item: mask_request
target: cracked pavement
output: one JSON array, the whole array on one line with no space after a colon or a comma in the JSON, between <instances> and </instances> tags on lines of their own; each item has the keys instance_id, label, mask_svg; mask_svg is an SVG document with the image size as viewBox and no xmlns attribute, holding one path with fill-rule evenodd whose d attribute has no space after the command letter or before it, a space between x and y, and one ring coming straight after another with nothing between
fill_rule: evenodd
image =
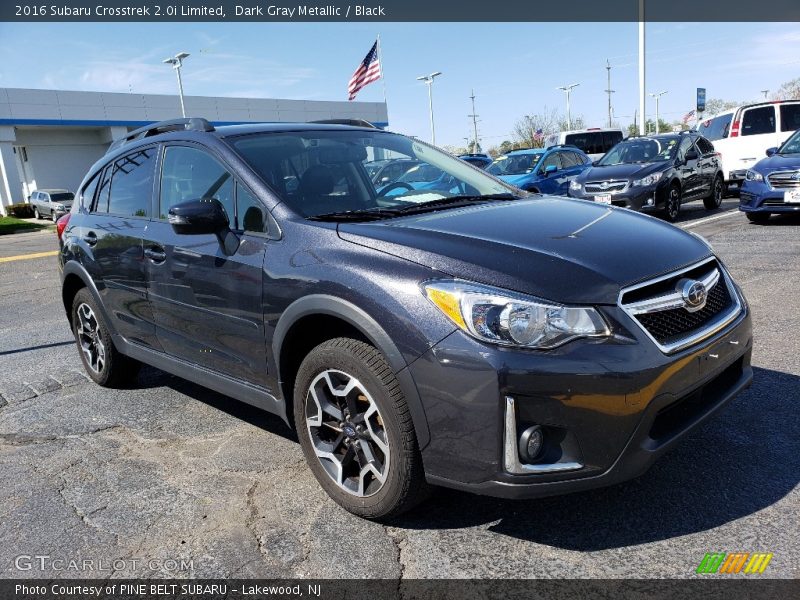
<instances>
[{"instance_id":1,"label":"cracked pavement","mask_svg":"<svg viewBox=\"0 0 800 600\"><path fill-rule=\"evenodd\" d=\"M370 523L348 514L326 497L312 476L291 430L278 418L152 368L145 368L131 389L106 391L84 377L61 304L55 257L0 264L0 328L0 577L149 577L324 578L691 577L706 551L773 551L770 577L798 578L800 438L795 407L800 389L800 263L800 219L780 219L766 227L750 225L739 214L692 228L709 239L744 288L754 313L756 383L721 415L697 431L637 480L605 489L536 501L508 501L439 490L415 511L388 524ZM43 554L55 559L102 561L124 567L90 571L16 570L16 556ZM11 245L22 242L27 252L55 248L52 232L0 237L0 251L14 254ZM166 559L191 561L191 569L170 569Z\"/></svg>"}]
</instances>

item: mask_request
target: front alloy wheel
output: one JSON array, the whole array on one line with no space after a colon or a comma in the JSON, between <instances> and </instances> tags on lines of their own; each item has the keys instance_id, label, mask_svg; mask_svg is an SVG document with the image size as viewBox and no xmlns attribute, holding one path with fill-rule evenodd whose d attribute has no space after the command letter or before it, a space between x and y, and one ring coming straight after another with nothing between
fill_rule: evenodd
<instances>
[{"instance_id":1,"label":"front alloy wheel","mask_svg":"<svg viewBox=\"0 0 800 600\"><path fill-rule=\"evenodd\" d=\"M673 222L676 220L679 214L681 202L681 196L679 188L676 186L672 186L668 191L664 212L667 220Z\"/></svg>"},{"instance_id":2,"label":"front alloy wheel","mask_svg":"<svg viewBox=\"0 0 800 600\"><path fill-rule=\"evenodd\" d=\"M378 492L385 482L390 462L390 452L384 422L376 403L360 381L351 375L342 371L330 369L321 373L312 381L306 400L306 425L315 453L326 472L341 490L359 497L370 496Z\"/></svg>"},{"instance_id":3,"label":"front alloy wheel","mask_svg":"<svg viewBox=\"0 0 800 600\"><path fill-rule=\"evenodd\" d=\"M307 462L319 483L329 496L349 512L365 518L378 519L393 516L411 508L425 498L427 490L416 434L410 411L397 379L383 354L366 342L350 338L335 338L322 343L309 352L297 371L294 390L294 417L297 434Z\"/></svg>"}]
</instances>

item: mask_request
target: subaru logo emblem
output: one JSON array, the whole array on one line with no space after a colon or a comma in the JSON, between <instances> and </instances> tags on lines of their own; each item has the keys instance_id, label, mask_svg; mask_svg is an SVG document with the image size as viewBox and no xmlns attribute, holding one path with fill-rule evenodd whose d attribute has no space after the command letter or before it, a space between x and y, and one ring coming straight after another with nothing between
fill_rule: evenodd
<instances>
[{"instance_id":1,"label":"subaru logo emblem","mask_svg":"<svg viewBox=\"0 0 800 600\"><path fill-rule=\"evenodd\" d=\"M695 312L700 310L705 307L707 298L707 291L705 286L702 282L694 280L684 279L678 282L678 290L682 297L686 310L690 312Z\"/></svg>"},{"instance_id":2,"label":"subaru logo emblem","mask_svg":"<svg viewBox=\"0 0 800 600\"><path fill-rule=\"evenodd\" d=\"M600 188L604 190L609 188L609 183L605 181L604 181L600 184Z\"/></svg>"}]
</instances>

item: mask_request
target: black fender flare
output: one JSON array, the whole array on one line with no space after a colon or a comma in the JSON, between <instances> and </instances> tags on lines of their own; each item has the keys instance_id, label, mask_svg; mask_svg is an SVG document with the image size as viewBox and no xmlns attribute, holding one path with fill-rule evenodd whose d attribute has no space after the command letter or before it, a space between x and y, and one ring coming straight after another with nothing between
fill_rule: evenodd
<instances>
[{"instance_id":1,"label":"black fender flare","mask_svg":"<svg viewBox=\"0 0 800 600\"><path fill-rule=\"evenodd\" d=\"M278 374L280 374L280 353L286 335L295 323L306 316L323 314L341 319L359 331L385 356L399 383L410 410L420 450L426 446L431 438L424 409L416 384L407 368L408 364L392 339L376 320L361 308L350 302L335 296L323 294L312 294L298 299L288 306L281 315L275 328L272 341L272 351ZM284 398L284 402L291 402L291 398Z\"/></svg>"},{"instance_id":2,"label":"black fender flare","mask_svg":"<svg viewBox=\"0 0 800 600\"><path fill-rule=\"evenodd\" d=\"M106 309L94 280L82 265L76 261L70 260L65 263L63 269L61 278L62 284L62 302L64 283L68 277L72 275L77 276L91 293L109 331L115 342L120 338L115 326L114 322L109 316ZM67 318L71 321L71 316L65 304L64 308L67 313Z\"/></svg>"}]
</instances>

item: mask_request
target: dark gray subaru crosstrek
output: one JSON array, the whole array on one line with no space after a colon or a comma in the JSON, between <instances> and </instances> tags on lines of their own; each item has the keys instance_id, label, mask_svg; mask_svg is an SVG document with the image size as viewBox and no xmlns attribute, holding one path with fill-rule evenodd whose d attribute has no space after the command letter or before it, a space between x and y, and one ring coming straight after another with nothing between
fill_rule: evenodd
<instances>
[{"instance_id":1,"label":"dark gray subaru crosstrek","mask_svg":"<svg viewBox=\"0 0 800 600\"><path fill-rule=\"evenodd\" d=\"M157 123L118 140L87 174L71 213L58 222L64 305L87 372L99 385L117 385L135 376L139 364L146 363L274 413L295 426L309 465L326 492L347 510L370 519L396 514L423 499L428 483L505 497L528 498L593 488L636 477L685 434L721 408L751 382L751 325L745 298L705 241L648 216L580 200L529 195L420 141L370 128L312 124L280 124L214 127L201 118ZM412 158L442 171L438 184L372 183L363 163L388 158Z\"/></svg>"}]
</instances>

